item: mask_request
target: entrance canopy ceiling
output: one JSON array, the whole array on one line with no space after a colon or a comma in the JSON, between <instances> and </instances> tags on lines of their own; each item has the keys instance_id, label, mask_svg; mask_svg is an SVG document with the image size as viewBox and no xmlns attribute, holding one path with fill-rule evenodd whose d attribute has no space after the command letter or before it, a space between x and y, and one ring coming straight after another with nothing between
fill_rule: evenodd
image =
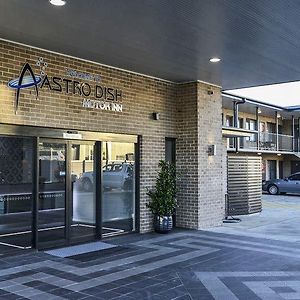
<instances>
[{"instance_id":1,"label":"entrance canopy ceiling","mask_svg":"<svg viewBox=\"0 0 300 300\"><path fill-rule=\"evenodd\" d=\"M220 85L225 89L229 89L296 80L300 80L300 1L288 0L156 0L69 0L64 7L53 7L48 0L0 0L0 38L7 39L137 72L177 82L200 80ZM208 61L212 57L221 57L221 62L213 64Z\"/></svg>"}]
</instances>

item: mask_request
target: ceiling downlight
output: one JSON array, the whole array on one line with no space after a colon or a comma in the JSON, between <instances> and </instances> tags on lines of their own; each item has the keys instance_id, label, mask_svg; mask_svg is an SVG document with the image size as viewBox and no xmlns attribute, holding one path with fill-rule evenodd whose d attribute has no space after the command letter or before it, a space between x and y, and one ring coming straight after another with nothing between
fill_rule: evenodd
<instances>
[{"instance_id":1,"label":"ceiling downlight","mask_svg":"<svg viewBox=\"0 0 300 300\"><path fill-rule=\"evenodd\" d=\"M59 6L63 6L67 3L66 2L65 0L49 0L49 1L52 5Z\"/></svg>"},{"instance_id":2,"label":"ceiling downlight","mask_svg":"<svg viewBox=\"0 0 300 300\"><path fill-rule=\"evenodd\" d=\"M217 63L221 61L221 59L217 57L212 57L212 59L211 57L209 61L213 63Z\"/></svg>"}]
</instances>

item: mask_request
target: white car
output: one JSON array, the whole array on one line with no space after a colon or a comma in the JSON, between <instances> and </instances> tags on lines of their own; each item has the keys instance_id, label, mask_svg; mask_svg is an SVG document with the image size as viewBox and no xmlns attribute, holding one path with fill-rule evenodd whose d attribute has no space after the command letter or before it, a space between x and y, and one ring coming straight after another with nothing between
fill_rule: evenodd
<instances>
[{"instance_id":1,"label":"white car","mask_svg":"<svg viewBox=\"0 0 300 300\"><path fill-rule=\"evenodd\" d=\"M123 189L127 190L132 189L133 181L134 165L129 163L112 163L104 166L102 170L103 172L103 189ZM94 172L90 171L91 172L84 172L80 179L81 184L81 188L85 191L91 191L93 187L94 179Z\"/></svg>"}]
</instances>

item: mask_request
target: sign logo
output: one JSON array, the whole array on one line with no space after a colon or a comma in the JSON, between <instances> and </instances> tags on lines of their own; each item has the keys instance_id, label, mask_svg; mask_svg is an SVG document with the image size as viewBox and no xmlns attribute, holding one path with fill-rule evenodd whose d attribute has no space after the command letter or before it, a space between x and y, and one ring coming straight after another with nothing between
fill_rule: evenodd
<instances>
[{"instance_id":1,"label":"sign logo","mask_svg":"<svg viewBox=\"0 0 300 300\"><path fill-rule=\"evenodd\" d=\"M16 115L18 109L19 103L20 92L23 88L24 89L32 87L35 87L36 95L36 99L38 99L38 86L41 82L42 80L42 76L45 75L45 70L47 66L47 62L44 62L43 58L39 58L39 59L36 63L36 65L40 67L41 71L41 76L36 76L33 71L29 63L25 63L21 70L20 75L19 77L10 81L9 80L8 86L13 89L17 90L16 94L15 107L15 113ZM25 75L26 73L27 71L30 75Z\"/></svg>"},{"instance_id":2,"label":"sign logo","mask_svg":"<svg viewBox=\"0 0 300 300\"><path fill-rule=\"evenodd\" d=\"M17 90L16 94L15 109L15 113L17 113L19 102L20 90L22 89L29 88L34 86L35 88L36 94L36 98L38 98L38 85L41 81L41 77L39 76L35 76L29 64L27 62L23 67L20 74L19 78L14 79L12 80L8 83L9 87ZM28 71L30 75L25 76L26 72L27 71Z\"/></svg>"},{"instance_id":3,"label":"sign logo","mask_svg":"<svg viewBox=\"0 0 300 300\"><path fill-rule=\"evenodd\" d=\"M15 113L18 111L20 94L21 90L34 87L36 94L36 99L38 99L39 93L39 89L50 92L63 93L65 94L83 97L81 104L81 108L107 110L117 112L122 112L123 108L122 101L122 91L119 89L101 84L101 77L97 74L93 74L85 72L81 72L71 69L66 69L66 73L67 77L55 76L47 76L46 69L48 65L43 58L39 58L35 65L40 68L40 75L35 75L29 63L25 63L21 70L19 77L8 82L9 87L16 90Z\"/></svg>"}]
</instances>

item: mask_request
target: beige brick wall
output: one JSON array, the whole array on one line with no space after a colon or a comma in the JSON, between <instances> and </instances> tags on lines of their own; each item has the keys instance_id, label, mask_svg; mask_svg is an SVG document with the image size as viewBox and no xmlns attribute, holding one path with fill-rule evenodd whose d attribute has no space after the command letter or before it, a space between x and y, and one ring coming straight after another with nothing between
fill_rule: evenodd
<instances>
[{"instance_id":1,"label":"beige brick wall","mask_svg":"<svg viewBox=\"0 0 300 300\"><path fill-rule=\"evenodd\" d=\"M220 88L210 86L203 83L192 83L179 86L178 91L178 130L177 153L177 165L180 178L179 186L180 190L178 197L179 204L177 221L179 226L200 229L220 225L224 214L224 200L226 188L226 141L222 139L222 123L221 119L222 109L221 93ZM217 156L208 156L208 145L215 144L217 148ZM213 94L209 95L207 90L212 90Z\"/></svg>"},{"instance_id":2,"label":"beige brick wall","mask_svg":"<svg viewBox=\"0 0 300 300\"><path fill-rule=\"evenodd\" d=\"M198 227L198 187L199 183L198 178L198 139L197 100L197 83L188 83L190 84L179 85L177 93L178 113L177 125L178 127L178 136L176 154L176 162L178 174L180 178L178 182L179 191L178 196L178 204L176 221L178 226L183 227L197 229Z\"/></svg>"},{"instance_id":3,"label":"beige brick wall","mask_svg":"<svg viewBox=\"0 0 300 300\"><path fill-rule=\"evenodd\" d=\"M3 123L49 127L116 133L132 134L141 136L140 221L141 232L152 230L152 216L146 208L147 197L146 192L155 182L158 161L164 158L164 150L165 137L178 137L178 150L177 161L178 169L183 176L179 184L182 189L179 196L181 205L178 211L178 224L185 227L198 228L215 225L221 223L223 194L222 190L223 162L221 130L221 97L219 88L213 88L214 92L212 96L207 95L205 84L195 83L180 85L72 58L7 42L0 41L0 122ZM123 113L82 108L82 96L70 94L51 92L44 88L39 90L39 98L35 99L35 93L33 88L21 91L19 109L16 116L14 112L15 91L7 87L8 81L19 76L20 71L25 62L29 62L35 72L39 71L35 66L38 57L43 57L48 64L46 72L48 76L59 76L67 78L66 73L66 68L101 75L101 84L122 90ZM208 143L216 143L218 155L209 159L206 152ZM152 119L152 112L160 112L161 120L156 121Z\"/></svg>"},{"instance_id":4,"label":"beige brick wall","mask_svg":"<svg viewBox=\"0 0 300 300\"><path fill-rule=\"evenodd\" d=\"M222 137L222 122L221 118L222 112L222 105L221 92L220 88L214 87L209 87L207 84L197 83L198 107L198 155L199 159L198 170L199 174L198 178L199 182L198 190L199 190L198 206L199 211L198 228L201 229L218 225L221 225L222 219L224 216L224 201L225 197L224 193L225 189L225 185L224 178L226 178L226 169L224 169L224 165L226 162L226 153ZM208 156L207 152L208 146L212 144L216 145L216 156ZM214 93L211 95L207 94L209 89Z\"/></svg>"}]
</instances>

